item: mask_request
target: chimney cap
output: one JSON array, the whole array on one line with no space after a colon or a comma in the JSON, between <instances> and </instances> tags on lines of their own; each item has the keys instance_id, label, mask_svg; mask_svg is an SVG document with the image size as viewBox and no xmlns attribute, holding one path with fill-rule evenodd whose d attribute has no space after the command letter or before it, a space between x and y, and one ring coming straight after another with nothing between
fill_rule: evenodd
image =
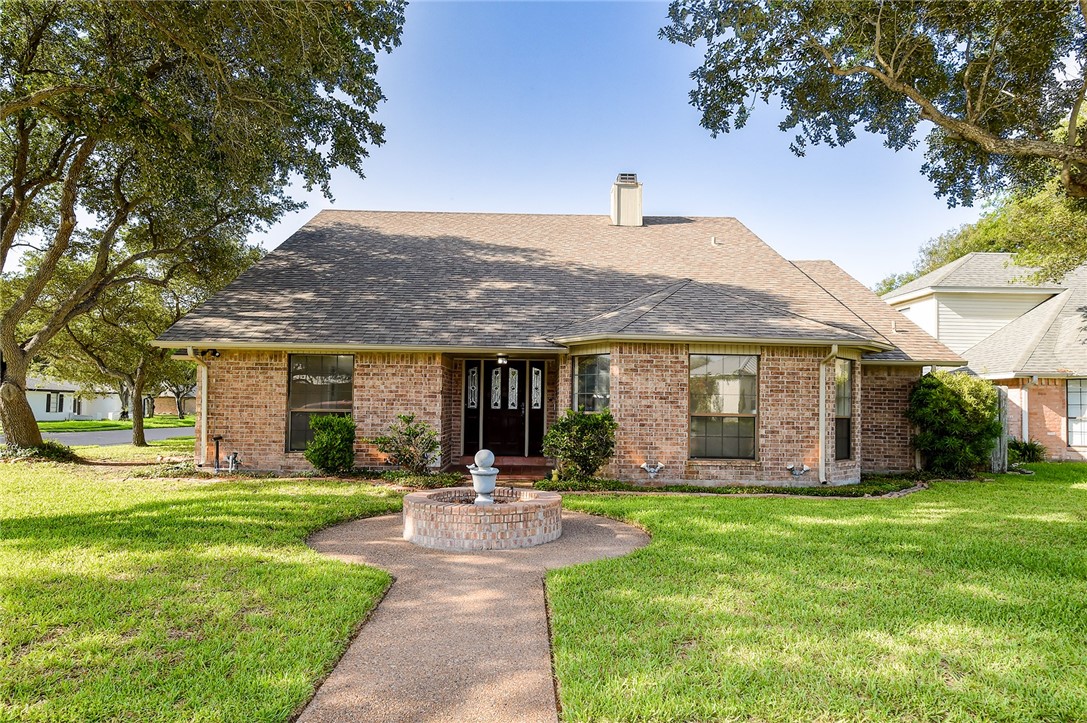
<instances>
[{"instance_id":1,"label":"chimney cap","mask_svg":"<svg viewBox=\"0 0 1087 723\"><path fill-rule=\"evenodd\" d=\"M638 184L637 173L619 173L616 180L616 183L627 184Z\"/></svg>"}]
</instances>

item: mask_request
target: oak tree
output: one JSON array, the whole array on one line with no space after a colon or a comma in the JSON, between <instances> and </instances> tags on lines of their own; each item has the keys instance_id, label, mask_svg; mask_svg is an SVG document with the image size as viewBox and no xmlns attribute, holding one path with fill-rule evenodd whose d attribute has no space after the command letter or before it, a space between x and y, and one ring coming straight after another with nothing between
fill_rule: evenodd
<instances>
[{"instance_id":1,"label":"oak tree","mask_svg":"<svg viewBox=\"0 0 1087 723\"><path fill-rule=\"evenodd\" d=\"M96 306L103 295L147 285L162 289L183 269L215 255L216 249L297 206L286 193L295 178L327 193L331 169L342 165L360 174L367 149L383 141L383 128L373 117L383 96L376 80L376 56L399 44L404 4L398 0L191 2L0 0L0 329L4 374L0 384L0 419L9 443L32 447L42 441L24 392L28 365L59 334ZM25 274L18 270L27 252L35 261Z\"/></svg>"},{"instance_id":2,"label":"oak tree","mask_svg":"<svg viewBox=\"0 0 1087 723\"><path fill-rule=\"evenodd\" d=\"M1087 0L963 0L955 3L914 0L851 2L843 0L673 0L662 36L673 42L705 45L704 61L693 73L692 103L702 112L702 125L716 135L745 125L755 100L779 101L787 113L780 129L795 132L792 150L801 156L811 144L843 145L854 139L858 128L883 136L886 147L897 150L917 146L922 122L929 122L923 170L950 205L972 203L976 196L1013 187L1037 187L1056 174L1069 197L1087 198L1087 132L1082 128L1087 77Z\"/></svg>"}]
</instances>

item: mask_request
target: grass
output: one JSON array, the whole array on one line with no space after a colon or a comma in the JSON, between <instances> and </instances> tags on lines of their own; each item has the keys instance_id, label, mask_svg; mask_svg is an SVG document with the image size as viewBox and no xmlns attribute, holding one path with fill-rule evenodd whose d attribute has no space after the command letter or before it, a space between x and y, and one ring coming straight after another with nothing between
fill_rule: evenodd
<instances>
[{"instance_id":1,"label":"grass","mask_svg":"<svg viewBox=\"0 0 1087 723\"><path fill-rule=\"evenodd\" d=\"M161 461L192 461L194 457L195 436L185 436L159 440L150 440L147 447L136 447L130 444L101 446L91 445L72 446L72 450L80 457L90 462L107 463L153 463Z\"/></svg>"},{"instance_id":2,"label":"grass","mask_svg":"<svg viewBox=\"0 0 1087 723\"><path fill-rule=\"evenodd\" d=\"M38 426L41 432L45 433L72 432L89 432L123 430L131 430L132 426L131 420L69 420L67 421L39 421ZM180 419L175 415L158 415L154 417L144 418L144 429L193 427L195 423L193 416Z\"/></svg>"},{"instance_id":3,"label":"grass","mask_svg":"<svg viewBox=\"0 0 1087 723\"><path fill-rule=\"evenodd\" d=\"M1006 475L989 482L935 482L930 490L895 500L834 501L813 499L611 496L564 496L565 507L627 520L652 532L652 544L630 556L551 572L547 578L555 661L564 720L950 721L1087 720L1087 464L1041 464L1034 476Z\"/></svg>"},{"instance_id":4,"label":"grass","mask_svg":"<svg viewBox=\"0 0 1087 723\"><path fill-rule=\"evenodd\" d=\"M0 721L138 720L143 721L285 721L309 699L317 682L338 660L355 629L392 581L386 573L321 557L305 546L304 539L315 530L347 519L399 510L400 498L386 489L353 482L318 480L183 480L131 479L124 468L43 463L0 464ZM102 448L128 462L148 451ZM166 447L183 452L184 441L168 440L149 449L154 453Z\"/></svg>"}]
</instances>

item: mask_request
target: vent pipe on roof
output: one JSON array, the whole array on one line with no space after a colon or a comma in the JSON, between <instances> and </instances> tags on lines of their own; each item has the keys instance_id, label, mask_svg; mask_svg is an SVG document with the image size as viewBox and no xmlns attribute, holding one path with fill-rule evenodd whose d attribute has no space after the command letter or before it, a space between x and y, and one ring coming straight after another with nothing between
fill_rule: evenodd
<instances>
[{"instance_id":1,"label":"vent pipe on roof","mask_svg":"<svg viewBox=\"0 0 1087 723\"><path fill-rule=\"evenodd\" d=\"M638 182L636 173L619 173L612 187L611 194L611 224L618 226L643 226L642 197L642 184Z\"/></svg>"}]
</instances>

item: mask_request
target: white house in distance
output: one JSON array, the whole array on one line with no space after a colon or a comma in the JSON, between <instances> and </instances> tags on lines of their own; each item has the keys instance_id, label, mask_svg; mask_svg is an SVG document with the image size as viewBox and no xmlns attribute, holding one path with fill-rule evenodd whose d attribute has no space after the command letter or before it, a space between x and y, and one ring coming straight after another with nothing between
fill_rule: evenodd
<instances>
[{"instance_id":1,"label":"white house in distance","mask_svg":"<svg viewBox=\"0 0 1087 723\"><path fill-rule=\"evenodd\" d=\"M968 371L1005 389L1008 396L1008 434L1022 440L1035 439L1044 445L1051 460L1087 460L1087 266L1073 271L1058 283L1031 284L1029 278L1036 269L1014 265L1012 253L971 253L883 296L885 301L966 359Z\"/></svg>"},{"instance_id":2,"label":"white house in distance","mask_svg":"<svg viewBox=\"0 0 1087 723\"><path fill-rule=\"evenodd\" d=\"M35 377L27 377L27 398L37 421L97 420L118 418L122 407L119 396L115 393L98 396L88 396L80 394L79 387L69 382Z\"/></svg>"}]
</instances>

